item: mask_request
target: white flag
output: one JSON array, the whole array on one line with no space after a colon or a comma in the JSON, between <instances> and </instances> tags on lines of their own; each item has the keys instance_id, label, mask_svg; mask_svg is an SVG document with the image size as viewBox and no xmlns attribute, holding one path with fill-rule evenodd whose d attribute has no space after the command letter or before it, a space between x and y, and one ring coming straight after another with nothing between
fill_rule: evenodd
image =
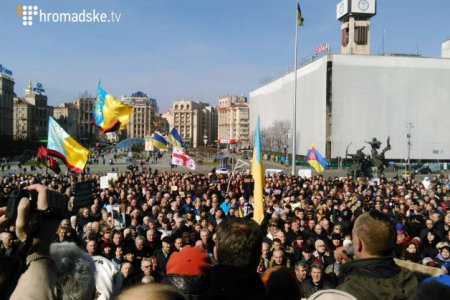
<instances>
[{"instance_id":1,"label":"white flag","mask_svg":"<svg viewBox=\"0 0 450 300\"><path fill-rule=\"evenodd\" d=\"M184 166L192 170L196 170L196 164L194 160L181 150L173 146L172 151L172 163L173 165Z\"/></svg>"}]
</instances>

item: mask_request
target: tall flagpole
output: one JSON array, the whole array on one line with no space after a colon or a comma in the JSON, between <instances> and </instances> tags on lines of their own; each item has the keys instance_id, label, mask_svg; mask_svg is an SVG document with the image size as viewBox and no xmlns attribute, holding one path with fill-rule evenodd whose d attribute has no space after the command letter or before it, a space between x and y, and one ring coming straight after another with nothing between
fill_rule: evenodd
<instances>
[{"instance_id":1,"label":"tall flagpole","mask_svg":"<svg viewBox=\"0 0 450 300\"><path fill-rule=\"evenodd\" d=\"M298 0L295 0L295 10L296 14L295 21L295 41L294 64L294 88L293 111L293 115L292 144L292 174L293 176L297 173L295 172L296 166L295 168L296 160L296 123L297 89L297 60L298 38L298 16L297 14Z\"/></svg>"}]
</instances>

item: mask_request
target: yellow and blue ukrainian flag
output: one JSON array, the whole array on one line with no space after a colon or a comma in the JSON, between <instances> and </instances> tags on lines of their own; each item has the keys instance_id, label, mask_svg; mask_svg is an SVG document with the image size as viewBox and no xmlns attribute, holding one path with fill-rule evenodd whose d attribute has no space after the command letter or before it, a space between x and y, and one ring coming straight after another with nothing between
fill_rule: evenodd
<instances>
[{"instance_id":1,"label":"yellow and blue ukrainian flag","mask_svg":"<svg viewBox=\"0 0 450 300\"><path fill-rule=\"evenodd\" d=\"M123 130L129 121L129 117L133 110L132 107L115 98L106 92L101 86L99 81L97 94L95 107L93 115L93 122L99 129L103 133L111 132L118 130Z\"/></svg>"},{"instance_id":2,"label":"yellow and blue ukrainian flag","mask_svg":"<svg viewBox=\"0 0 450 300\"><path fill-rule=\"evenodd\" d=\"M328 163L321 155L317 150L315 144L312 144L306 155L306 158L311 167L313 167L319 174L324 171L324 170L328 164Z\"/></svg>"},{"instance_id":3,"label":"yellow and blue ukrainian flag","mask_svg":"<svg viewBox=\"0 0 450 300\"><path fill-rule=\"evenodd\" d=\"M64 161L68 168L69 169L75 172L80 173L82 172L87 162L89 154L89 151L81 145L74 139L51 117L49 117L48 137L47 146L47 151L48 155L51 155L59 158Z\"/></svg>"},{"instance_id":4,"label":"yellow and blue ukrainian flag","mask_svg":"<svg viewBox=\"0 0 450 300\"><path fill-rule=\"evenodd\" d=\"M183 150L185 149L185 144L178 132L175 128L172 128L172 129L169 134L167 139L170 144L174 147L176 147Z\"/></svg>"},{"instance_id":5,"label":"yellow and blue ukrainian flag","mask_svg":"<svg viewBox=\"0 0 450 300\"><path fill-rule=\"evenodd\" d=\"M264 189L264 174L263 167L262 152L260 134L260 121L258 115L257 125L255 135L255 139L253 151L252 166L252 175L254 182L254 189L253 194L254 206L253 219L260 225L264 218L263 187Z\"/></svg>"},{"instance_id":6,"label":"yellow and blue ukrainian flag","mask_svg":"<svg viewBox=\"0 0 450 300\"><path fill-rule=\"evenodd\" d=\"M302 14L300 6L298 2L297 3L297 16L298 26L303 26L304 18L303 19Z\"/></svg>"},{"instance_id":7,"label":"yellow and blue ukrainian flag","mask_svg":"<svg viewBox=\"0 0 450 300\"><path fill-rule=\"evenodd\" d=\"M168 143L166 139L161 135L159 133L155 132L152 137L152 142L153 146L159 149L166 151L168 151Z\"/></svg>"}]
</instances>

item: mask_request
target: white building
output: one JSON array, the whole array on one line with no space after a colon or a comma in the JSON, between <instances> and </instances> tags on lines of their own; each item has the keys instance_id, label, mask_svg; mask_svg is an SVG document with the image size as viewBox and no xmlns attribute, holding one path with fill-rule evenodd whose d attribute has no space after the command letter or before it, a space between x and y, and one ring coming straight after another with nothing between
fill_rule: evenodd
<instances>
[{"instance_id":1,"label":"white building","mask_svg":"<svg viewBox=\"0 0 450 300\"><path fill-rule=\"evenodd\" d=\"M390 159L405 159L408 154L407 135L410 122L414 126L411 130L411 159L450 160L450 59L440 58L426 58L415 56L379 56L330 54L297 70L297 98L296 125L297 154L304 155L311 144L315 143L319 151L328 158L344 157L347 146L352 143L348 152L353 153L359 148L366 145L365 152L370 154L370 145L364 142L376 137L382 142L382 149L386 144L386 138L390 136L392 148L385 156ZM250 117L251 133L255 128L257 116L260 116L262 128L269 127L277 120L292 120L294 72L255 90L250 93Z\"/></svg>"},{"instance_id":2,"label":"white building","mask_svg":"<svg viewBox=\"0 0 450 300\"><path fill-rule=\"evenodd\" d=\"M442 58L425 58L414 55L390 55L370 56L370 46L371 18L376 15L376 0L341 0L336 7L336 17L341 23L341 54L329 54L297 70L296 145L296 154L305 155L311 144L315 143L318 149L327 159L345 156L346 150L350 144L349 153L355 153L357 149L366 146L365 152L370 154L370 146L366 142L375 137L383 143L380 150L386 146L386 138L390 137L392 149L385 154L388 159L408 159L408 135L411 142L410 159L443 160L450 160L450 119L447 115L450 110L450 41L442 43ZM294 82L294 72L250 92L251 131L254 131L257 115L261 117L261 128L270 127L276 120L293 120Z\"/></svg>"}]
</instances>

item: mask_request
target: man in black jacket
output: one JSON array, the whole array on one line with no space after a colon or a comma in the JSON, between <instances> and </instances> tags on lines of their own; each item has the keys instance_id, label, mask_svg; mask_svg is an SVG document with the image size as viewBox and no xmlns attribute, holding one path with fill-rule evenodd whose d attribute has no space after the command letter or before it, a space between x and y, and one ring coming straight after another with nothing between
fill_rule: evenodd
<instances>
[{"instance_id":1,"label":"man in black jacket","mask_svg":"<svg viewBox=\"0 0 450 300\"><path fill-rule=\"evenodd\" d=\"M231 299L235 300L244 299L267 299L264 286L256 271L260 258L259 254L262 241L262 233L257 223L252 220L247 220L239 218L226 220L219 224L216 235L217 236L216 253L218 265L211 268L206 277L206 287L204 292L200 294L198 299L211 299L220 300Z\"/></svg>"}]
</instances>

